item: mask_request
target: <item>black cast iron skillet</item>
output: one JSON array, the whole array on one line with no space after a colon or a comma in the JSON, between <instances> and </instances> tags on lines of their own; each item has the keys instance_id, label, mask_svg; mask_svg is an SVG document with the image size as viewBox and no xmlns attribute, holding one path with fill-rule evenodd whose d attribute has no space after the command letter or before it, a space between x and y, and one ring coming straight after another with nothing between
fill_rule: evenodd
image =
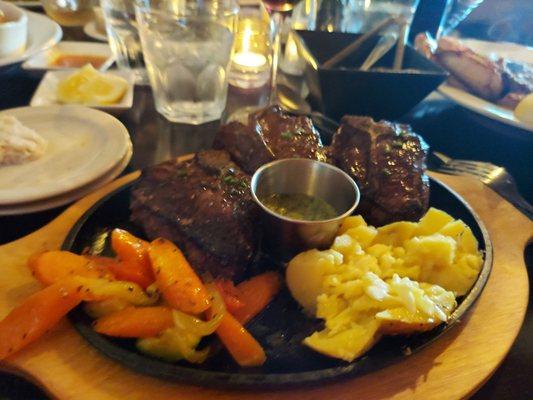
<instances>
[{"instance_id":1,"label":"black cast iron skillet","mask_svg":"<svg viewBox=\"0 0 533 400\"><path fill-rule=\"evenodd\" d=\"M301 344L302 339L321 327L320 322L306 317L285 288L264 311L248 324L247 328L263 346L267 354L267 361L263 366L254 368L241 368L235 364L227 352L214 342L213 346L219 349L204 365L193 365L185 362L169 363L144 355L136 350L133 340L112 338L98 334L91 327L92 320L84 312L82 306L74 310L68 315L80 334L93 346L110 358L137 372L163 379L198 385L230 388L279 387L317 384L330 380L356 376L380 369L423 348L436 340L457 324L479 296L489 276L492 264L492 247L487 231L479 218L462 198L437 180L430 179L430 205L446 211L454 217L461 219L470 226L485 257L484 264L476 282L468 294L457 300L459 304L448 323L427 332L410 336L385 337L362 357L350 363L328 358L310 350ZM131 183L105 196L84 214L71 230L64 241L62 249L80 253L87 250L103 254L111 254L108 235L113 228L124 228L142 237L142 232L129 222L129 204ZM268 258L259 257L252 269L258 270L277 267Z\"/></svg>"}]
</instances>

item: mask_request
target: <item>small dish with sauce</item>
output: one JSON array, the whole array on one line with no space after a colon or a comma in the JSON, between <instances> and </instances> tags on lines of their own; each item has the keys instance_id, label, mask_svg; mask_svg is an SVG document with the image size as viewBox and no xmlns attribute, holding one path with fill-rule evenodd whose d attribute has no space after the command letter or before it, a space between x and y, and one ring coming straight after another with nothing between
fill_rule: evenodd
<instances>
[{"instance_id":1,"label":"small dish with sauce","mask_svg":"<svg viewBox=\"0 0 533 400\"><path fill-rule=\"evenodd\" d=\"M330 246L340 225L346 217L352 214L359 202L360 194L356 183L343 171L334 166L314 160L294 158L274 161L263 166L254 173L251 182L251 191L253 199L261 208L264 237L264 244L271 254L283 261L287 260L300 251L311 248L323 249Z\"/></svg>"},{"instance_id":2,"label":"small dish with sauce","mask_svg":"<svg viewBox=\"0 0 533 400\"><path fill-rule=\"evenodd\" d=\"M91 64L96 69L100 71L105 71L113 64L114 60L111 50L108 44L100 43L69 41L62 41L54 47L31 58L22 64L22 68L42 75L47 70L57 70L74 69L79 68L87 64Z\"/></svg>"}]
</instances>

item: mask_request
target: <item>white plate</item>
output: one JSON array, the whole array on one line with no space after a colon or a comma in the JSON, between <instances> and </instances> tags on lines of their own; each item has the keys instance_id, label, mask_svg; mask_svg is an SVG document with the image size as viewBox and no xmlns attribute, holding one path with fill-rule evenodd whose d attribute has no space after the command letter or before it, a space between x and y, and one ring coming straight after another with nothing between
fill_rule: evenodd
<instances>
[{"instance_id":1,"label":"white plate","mask_svg":"<svg viewBox=\"0 0 533 400\"><path fill-rule=\"evenodd\" d=\"M533 125L527 123L516 118L512 110L510 110L480 98L462 90L443 84L437 89L440 93L462 106L472 111L498 121L526 130L533 132Z\"/></svg>"},{"instance_id":2,"label":"white plate","mask_svg":"<svg viewBox=\"0 0 533 400\"><path fill-rule=\"evenodd\" d=\"M102 33L97 29L96 22L93 20L86 24L83 28L83 32L88 36L96 40L107 42L108 40L107 35L103 33Z\"/></svg>"},{"instance_id":3,"label":"white plate","mask_svg":"<svg viewBox=\"0 0 533 400\"><path fill-rule=\"evenodd\" d=\"M501 57L517 62L522 63L533 64L533 47L525 46L509 42L492 42L473 39L461 39L462 42L476 52L488 57L493 60L496 60Z\"/></svg>"},{"instance_id":4,"label":"white plate","mask_svg":"<svg viewBox=\"0 0 533 400\"><path fill-rule=\"evenodd\" d=\"M106 175L76 190L62 195L39 201L20 204L13 206L0 206L0 216L27 214L46 210L62 206L84 197L102 186L110 182L120 175L128 165L132 155L132 149L130 145L124 158Z\"/></svg>"},{"instance_id":5,"label":"white plate","mask_svg":"<svg viewBox=\"0 0 533 400\"><path fill-rule=\"evenodd\" d=\"M30 106L41 106L56 105L60 104L57 100L57 87L59 82L72 74L73 70L62 70L58 71L48 71L44 76L34 94L30 102ZM86 105L89 107L110 112L124 111L132 107L133 101L133 96L134 82L132 74L128 71L122 70L114 70L105 72L122 77L128 81L128 89L119 103L107 105Z\"/></svg>"},{"instance_id":6,"label":"white plate","mask_svg":"<svg viewBox=\"0 0 533 400\"><path fill-rule=\"evenodd\" d=\"M106 58L106 60L99 69L101 71L105 71L114 63L114 57L108 44L76 41L61 41L55 46L45 51L39 53L29 59L22 64L22 68L28 70L58 70L73 69L57 66L49 65L50 61L58 54L67 54L82 55L101 56Z\"/></svg>"},{"instance_id":7,"label":"white plate","mask_svg":"<svg viewBox=\"0 0 533 400\"><path fill-rule=\"evenodd\" d=\"M26 48L24 52L6 57L0 58L0 67L6 66L24 61L38 52L45 50L53 46L59 42L62 36L62 31L59 25L46 16L41 14L36 13L24 10L28 17L28 36Z\"/></svg>"},{"instance_id":8,"label":"white plate","mask_svg":"<svg viewBox=\"0 0 533 400\"><path fill-rule=\"evenodd\" d=\"M494 103L487 101L465 91L452 87L446 84L442 84L438 89L438 91L458 104L472 111L498 121L529 131L533 131L533 125L520 120L516 118L512 110L500 106ZM516 62L533 64L533 48L512 43L502 42L490 42L472 39L462 39L460 40L475 51L492 59L503 57Z\"/></svg>"},{"instance_id":9,"label":"white plate","mask_svg":"<svg viewBox=\"0 0 533 400\"><path fill-rule=\"evenodd\" d=\"M49 107L24 107L1 111L0 115L13 115L25 125L35 130L49 142L44 155L38 159L24 164L0 167L0 205L4 206L50 198L79 188L105 175L123 159L131 144L128 132L122 123L112 116L103 112L80 106L53 106Z\"/></svg>"}]
</instances>

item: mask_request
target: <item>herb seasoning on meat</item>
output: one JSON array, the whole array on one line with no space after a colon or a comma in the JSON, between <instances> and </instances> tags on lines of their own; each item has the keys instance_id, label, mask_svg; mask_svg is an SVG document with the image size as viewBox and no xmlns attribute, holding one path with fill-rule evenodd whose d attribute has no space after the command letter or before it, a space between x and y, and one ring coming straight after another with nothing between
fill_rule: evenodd
<instances>
[{"instance_id":1,"label":"herb seasoning on meat","mask_svg":"<svg viewBox=\"0 0 533 400\"><path fill-rule=\"evenodd\" d=\"M324 220L335 218L338 214L334 208L328 203L322 199L304 194L300 193L294 194L273 194L260 199L265 206L274 212L293 219L313 221Z\"/></svg>"}]
</instances>

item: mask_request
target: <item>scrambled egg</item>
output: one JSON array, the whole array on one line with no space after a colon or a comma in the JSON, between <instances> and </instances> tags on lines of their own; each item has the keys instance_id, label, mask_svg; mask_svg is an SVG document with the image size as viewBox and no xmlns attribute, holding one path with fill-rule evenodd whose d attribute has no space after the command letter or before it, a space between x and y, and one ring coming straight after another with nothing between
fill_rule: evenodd
<instances>
[{"instance_id":1,"label":"scrambled egg","mask_svg":"<svg viewBox=\"0 0 533 400\"><path fill-rule=\"evenodd\" d=\"M403 334L428 330L447 320L456 306L455 296L466 294L477 278L483 261L477 242L469 227L460 220L455 220L443 211L431 208L419 222L399 222L376 228L367 225L362 217L348 217L340 228L339 233L330 249L324 251L312 250L297 255L289 264L286 274L288 287L294 297L308 313L325 320L325 329L303 340L306 345L324 354L350 361L359 356L370 347L384 334Z\"/></svg>"}]
</instances>

